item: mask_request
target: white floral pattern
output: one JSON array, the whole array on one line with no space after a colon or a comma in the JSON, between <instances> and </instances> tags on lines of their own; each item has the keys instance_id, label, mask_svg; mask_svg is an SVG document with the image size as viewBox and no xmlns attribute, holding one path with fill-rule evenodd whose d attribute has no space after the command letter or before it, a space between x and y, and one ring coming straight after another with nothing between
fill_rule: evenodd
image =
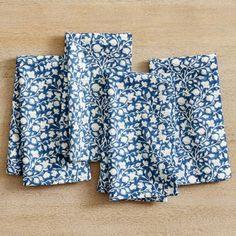
<instances>
[{"instance_id":1,"label":"white floral pattern","mask_svg":"<svg viewBox=\"0 0 236 236\"><path fill-rule=\"evenodd\" d=\"M104 93L103 101L106 105L105 114L104 131L106 138L103 150L103 156L100 162L100 173L97 191L102 192L107 192L110 199L114 201L121 200L151 201L165 201L168 195L177 195L177 188L173 162L174 150L174 136L175 128L173 127L174 95L173 86L170 86L171 78L170 74L147 74L131 72L118 72L114 71L107 71L107 74L103 89Z\"/></svg>"},{"instance_id":2,"label":"white floral pattern","mask_svg":"<svg viewBox=\"0 0 236 236\"><path fill-rule=\"evenodd\" d=\"M132 35L128 33L113 34L109 33L84 33L80 34L72 33L67 33L65 38L66 42L65 53L67 60L68 93L69 121L69 139L70 153L69 151L70 160L74 161L89 160L95 161L100 159L105 140L103 129L104 121L104 112L103 92L102 88L104 84L104 71L108 68L114 68L119 71L123 70L127 72L131 70Z\"/></svg>"},{"instance_id":3,"label":"white floral pattern","mask_svg":"<svg viewBox=\"0 0 236 236\"><path fill-rule=\"evenodd\" d=\"M189 184L221 181L231 177L231 173L228 154L228 150L226 142L226 136L224 128L223 116L220 91L218 70L217 59L215 53L210 55L204 55L185 57L178 57L163 59L153 59L150 63L150 71L160 72L173 73L173 83L175 88L176 106L175 112L176 120L176 151L177 155L175 160L178 180L178 184Z\"/></svg>"},{"instance_id":4,"label":"white floral pattern","mask_svg":"<svg viewBox=\"0 0 236 236\"><path fill-rule=\"evenodd\" d=\"M61 129L63 125L61 117L64 117L64 113L68 113L65 104L61 104L62 98L66 93L65 89L67 83L64 79L64 58L59 56L22 56L17 58L16 75L14 84L13 107L10 130L10 135L8 153L7 172L11 175L23 175L23 183L28 186L47 185L68 183L89 180L91 177L89 163L85 162L72 163L68 161L68 157L60 154L60 147Z\"/></svg>"}]
</instances>

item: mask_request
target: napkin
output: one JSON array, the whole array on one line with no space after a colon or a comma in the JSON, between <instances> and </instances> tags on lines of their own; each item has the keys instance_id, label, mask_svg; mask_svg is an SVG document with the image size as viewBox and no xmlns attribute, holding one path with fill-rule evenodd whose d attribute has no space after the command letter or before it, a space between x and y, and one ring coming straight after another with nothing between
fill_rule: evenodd
<instances>
[{"instance_id":1,"label":"napkin","mask_svg":"<svg viewBox=\"0 0 236 236\"><path fill-rule=\"evenodd\" d=\"M189 184L221 181L230 178L231 174L223 117L218 70L217 59L215 54L203 55L181 57L177 57L162 59L152 59L150 62L150 72L172 72L175 78L173 83L175 88L176 110L175 109L176 123L175 125L177 130L176 137L176 151L177 155L176 166L178 180L178 184Z\"/></svg>"},{"instance_id":2,"label":"napkin","mask_svg":"<svg viewBox=\"0 0 236 236\"><path fill-rule=\"evenodd\" d=\"M104 133L105 131L106 141L103 156L100 163L100 173L97 191L102 192L107 192L111 201L125 200L148 201L165 201L168 195L177 195L177 190L176 177L174 171L174 134L175 130L174 123L174 93L170 74L148 74L132 72L118 72L113 70L107 73L103 91L107 95L103 102L106 104L106 115Z\"/></svg>"},{"instance_id":3,"label":"napkin","mask_svg":"<svg viewBox=\"0 0 236 236\"><path fill-rule=\"evenodd\" d=\"M90 160L95 161L100 159L105 140L103 127L104 125L104 115L105 105L103 101L103 94L102 87L104 83L104 70L108 68L115 68L120 71L130 71L131 69L132 35L128 33L119 33L115 34L109 33L83 33L79 34L75 33L66 33L65 42L66 69L68 80L68 89L69 125L69 136L70 140L69 144L70 148L69 155L71 161L85 161Z\"/></svg>"},{"instance_id":4,"label":"napkin","mask_svg":"<svg viewBox=\"0 0 236 236\"><path fill-rule=\"evenodd\" d=\"M21 56L17 58L16 67L16 75L14 84L13 105L13 109L10 128L10 133L8 153L7 172L11 175L23 175L23 184L29 186L44 185L61 184L89 180L91 177L89 164L86 162L81 162L73 163L68 161L68 158L60 154L61 138L61 127L63 124L61 118L68 108L61 102L66 93L65 89L66 82L64 74L64 59L60 56Z\"/></svg>"}]
</instances>

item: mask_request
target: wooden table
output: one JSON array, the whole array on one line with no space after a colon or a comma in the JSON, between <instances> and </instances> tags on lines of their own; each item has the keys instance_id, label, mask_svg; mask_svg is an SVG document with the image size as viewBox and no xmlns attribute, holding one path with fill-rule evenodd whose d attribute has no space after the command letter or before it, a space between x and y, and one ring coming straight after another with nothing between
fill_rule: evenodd
<instances>
[{"instance_id":1,"label":"wooden table","mask_svg":"<svg viewBox=\"0 0 236 236\"><path fill-rule=\"evenodd\" d=\"M133 71L148 71L148 59L155 57L161 57L187 55L216 52L218 56L224 115L233 172L236 168L236 51L236 1L212 0L189 1L185 0L175 1L118 1L66 1L26 1L1 0L0 6L0 114L0 235L111 235L206 235L236 235L236 180L235 176L229 181L213 184L203 184L180 188L180 196L170 198L168 203L160 203L150 204L130 202L124 202L112 203L108 201L107 196L96 192L96 187L99 169L98 163L92 164L93 181L60 186L31 188L22 186L22 177L11 177L5 174L5 169L14 75L15 67L15 59L17 55L28 54L38 55L47 54L63 54L64 40L64 31L87 32L132 32L134 37L133 48Z\"/></svg>"}]
</instances>

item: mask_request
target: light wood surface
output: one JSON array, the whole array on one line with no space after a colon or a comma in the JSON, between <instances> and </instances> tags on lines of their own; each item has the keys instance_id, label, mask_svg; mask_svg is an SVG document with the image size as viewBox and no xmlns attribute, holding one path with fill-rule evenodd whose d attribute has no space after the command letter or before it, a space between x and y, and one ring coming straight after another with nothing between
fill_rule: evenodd
<instances>
[{"instance_id":1,"label":"light wood surface","mask_svg":"<svg viewBox=\"0 0 236 236\"><path fill-rule=\"evenodd\" d=\"M127 31L133 33L133 71L148 71L148 58L187 55L206 53L217 53L219 61L219 67L224 114L233 174L236 169L236 71L236 1L217 0L183 1L104 1L29 1L17 1L1 0L0 5L0 133L0 235L79 235L83 236L110 235L141 236L154 235L236 235L236 180L235 176L229 181L213 184L203 184L180 188L180 196L169 199L168 203L156 203L150 204L130 202L123 202L113 203L109 202L106 195L95 192L99 169L98 163L92 164L92 181L88 182L60 186L31 188L22 186L21 177L11 177L5 174L6 157L15 65L15 59L17 55L28 54L38 55L55 54L63 54L64 40L65 31L86 32L122 32Z\"/></svg>"}]
</instances>

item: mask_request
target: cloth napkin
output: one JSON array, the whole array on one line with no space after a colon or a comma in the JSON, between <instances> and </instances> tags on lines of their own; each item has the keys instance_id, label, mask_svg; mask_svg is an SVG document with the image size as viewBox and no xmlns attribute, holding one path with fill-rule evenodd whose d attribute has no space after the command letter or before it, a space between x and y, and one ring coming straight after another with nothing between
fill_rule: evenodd
<instances>
[{"instance_id":1,"label":"cloth napkin","mask_svg":"<svg viewBox=\"0 0 236 236\"><path fill-rule=\"evenodd\" d=\"M68 88L69 101L68 105L69 109L69 134L70 140L69 144L70 148L70 160L75 161L85 161L90 160L95 161L100 159L105 140L103 128L104 124L104 114L105 106L103 100L103 95L102 87L104 83L104 70L108 68L114 68L119 71L131 71L132 43L132 35L128 33L119 33L115 34L107 33L83 33L79 34L75 33L66 33L65 42L65 52L67 68Z\"/></svg>"},{"instance_id":2,"label":"cloth napkin","mask_svg":"<svg viewBox=\"0 0 236 236\"><path fill-rule=\"evenodd\" d=\"M174 76L173 84L175 89L176 108L175 112L177 133L176 134L176 151L177 155L175 160L178 180L178 184L189 184L209 182L216 182L230 178L231 174L223 118L217 60L215 53L210 55L202 55L182 57L177 57L162 59L152 59L150 62L150 72L172 72Z\"/></svg>"},{"instance_id":3,"label":"cloth napkin","mask_svg":"<svg viewBox=\"0 0 236 236\"><path fill-rule=\"evenodd\" d=\"M89 180L91 177L89 164L86 162L81 162L73 163L68 161L68 158L60 154L61 127L63 124L61 118L66 111L67 107L61 103L62 97L66 97L66 81L64 75L64 58L60 56L21 56L17 58L16 67L16 75L14 84L13 107L10 129L7 170L8 174L13 175L23 175L23 184L29 186L44 185L61 184Z\"/></svg>"},{"instance_id":4,"label":"cloth napkin","mask_svg":"<svg viewBox=\"0 0 236 236\"><path fill-rule=\"evenodd\" d=\"M174 134L175 130L174 123L174 95L173 86L170 86L171 78L171 74L147 74L131 72L118 72L113 70L108 72L105 81L103 90L106 95L104 102L106 105L106 115L104 131L106 138L106 143L100 165L100 173L97 191L102 192L107 192L111 201L125 200L148 201L165 201L168 195L177 195L177 188L173 162L174 154Z\"/></svg>"}]
</instances>

